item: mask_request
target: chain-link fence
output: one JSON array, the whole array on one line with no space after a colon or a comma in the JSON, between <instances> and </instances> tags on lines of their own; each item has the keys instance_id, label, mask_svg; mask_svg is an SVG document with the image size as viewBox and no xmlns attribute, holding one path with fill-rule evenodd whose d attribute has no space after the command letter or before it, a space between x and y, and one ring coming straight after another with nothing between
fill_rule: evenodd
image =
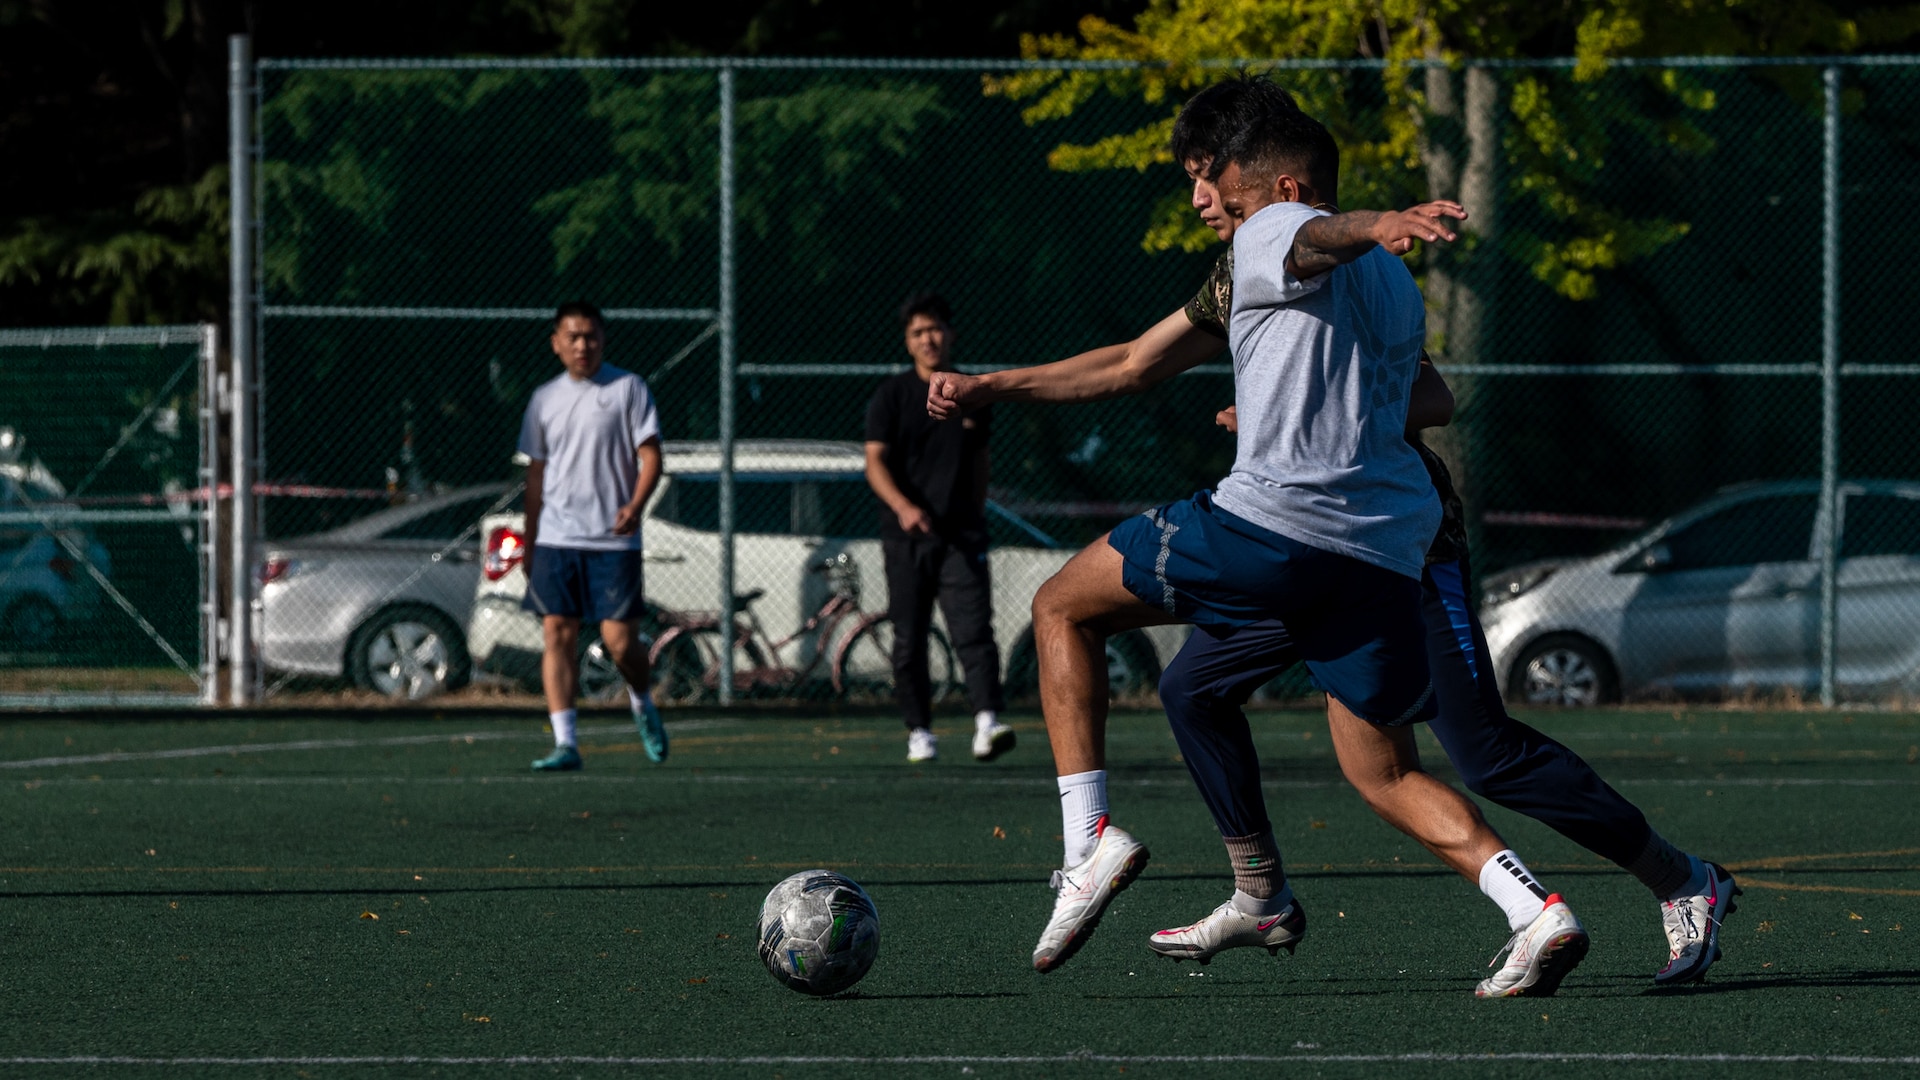
<instances>
[{"instance_id":1,"label":"chain-link fence","mask_svg":"<svg viewBox=\"0 0 1920 1080\"><path fill-rule=\"evenodd\" d=\"M1218 250L1150 252L1142 239L1185 195L1175 167L1056 172L1049 151L1163 123L1174 104L1097 93L1062 117L1035 123L982 80L1030 65L632 60L597 62L264 62L258 65L260 342L267 501L264 517L263 657L274 679L311 672L399 693L432 693L482 670L529 678L539 633L515 607L519 574L493 579L520 475L508 460L528 393L559 370L545 343L552 306L578 295L609 311L609 359L650 379L670 442L669 479L647 526L649 617L669 622L749 590L766 635L733 659L779 692L830 680L832 642L802 628L835 592L809 565L844 550L861 569L863 610L883 608L875 503L857 456L865 404L881 377L907 362L894 312L907 291L932 287L953 300L961 367L1026 365L1129 339L1192 296ZM1408 153L1350 152L1342 176L1347 207L1455 195L1477 214L1467 242L1413 260L1430 302L1434 353L1461 403L1453 426L1432 434L1465 495L1495 662L1514 688L1583 699L1739 693L1897 697L1920 667L1920 496L1903 407L1918 387L1896 329L1917 288L1898 267L1914 228L1898 210L1920 163L1920 65L1658 61L1579 78L1569 62L1475 67L1445 77L1485 81L1461 115L1432 114ZM1066 555L1127 513L1213 484L1231 464L1234 443L1211 419L1233 396L1225 357L1144 397L1067 408L1000 405L992 439L997 633L1012 688L1032 688L1027 601ZM1389 142L1381 69L1276 65L1274 76L1325 114L1350 151ZM1121 687L1146 691L1182 635L1158 632L1117 640L1111 658ZM1093 64L1123 87L1127 69Z\"/></svg>"},{"instance_id":2,"label":"chain-link fence","mask_svg":"<svg viewBox=\"0 0 1920 1080\"><path fill-rule=\"evenodd\" d=\"M213 701L219 630L212 563L218 501L209 499L216 448L213 327L0 330L0 516L0 702L7 705L172 704Z\"/></svg>"}]
</instances>

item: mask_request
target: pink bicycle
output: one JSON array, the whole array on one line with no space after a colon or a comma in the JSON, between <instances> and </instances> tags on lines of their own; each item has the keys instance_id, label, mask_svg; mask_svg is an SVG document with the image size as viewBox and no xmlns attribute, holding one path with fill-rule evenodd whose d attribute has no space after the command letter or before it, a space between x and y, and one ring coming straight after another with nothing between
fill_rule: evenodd
<instances>
[{"instance_id":1,"label":"pink bicycle","mask_svg":"<svg viewBox=\"0 0 1920 1080\"><path fill-rule=\"evenodd\" d=\"M852 703L871 704L893 699L893 625L887 613L860 610L861 583L858 565L844 552L809 568L826 579L830 595L797 631L776 640L769 635L751 605L766 592L758 588L735 596L736 617L731 638L734 662L733 685L736 694L763 697L835 697ZM664 629L655 639L649 654L654 672L655 698L663 703L684 704L705 703L717 699L723 638L718 612L663 613ZM948 638L937 625L931 629L928 649L930 683L936 704L956 695L960 683L957 664ZM805 660L796 667L781 662L781 651L812 634L811 648L801 647Z\"/></svg>"}]
</instances>

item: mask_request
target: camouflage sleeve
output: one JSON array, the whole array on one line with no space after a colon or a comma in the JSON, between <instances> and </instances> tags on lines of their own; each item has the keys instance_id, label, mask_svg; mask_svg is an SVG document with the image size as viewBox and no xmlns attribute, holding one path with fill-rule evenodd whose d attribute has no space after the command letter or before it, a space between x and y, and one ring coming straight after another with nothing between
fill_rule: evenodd
<instances>
[{"instance_id":1,"label":"camouflage sleeve","mask_svg":"<svg viewBox=\"0 0 1920 1080\"><path fill-rule=\"evenodd\" d=\"M1468 539L1462 502L1453 485L1450 472L1442 459L1416 435L1408 440L1420 455L1443 506L1443 519L1426 557L1426 564L1457 561L1468 554Z\"/></svg>"},{"instance_id":2,"label":"camouflage sleeve","mask_svg":"<svg viewBox=\"0 0 1920 1080\"><path fill-rule=\"evenodd\" d=\"M1202 331L1224 340L1228 337L1227 320L1231 310L1233 271L1232 249L1230 247L1216 262L1199 291L1183 309L1191 324Z\"/></svg>"}]
</instances>

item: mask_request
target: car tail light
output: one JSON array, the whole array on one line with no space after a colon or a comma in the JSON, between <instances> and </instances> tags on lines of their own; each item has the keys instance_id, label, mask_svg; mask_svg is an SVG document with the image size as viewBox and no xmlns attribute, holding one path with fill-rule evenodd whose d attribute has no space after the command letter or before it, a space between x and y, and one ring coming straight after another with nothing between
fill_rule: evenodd
<instances>
[{"instance_id":1,"label":"car tail light","mask_svg":"<svg viewBox=\"0 0 1920 1080\"><path fill-rule=\"evenodd\" d=\"M483 573L487 580L494 581L500 580L521 564L526 552L524 536L507 527L498 527L489 532L483 566Z\"/></svg>"},{"instance_id":2,"label":"car tail light","mask_svg":"<svg viewBox=\"0 0 1920 1080\"><path fill-rule=\"evenodd\" d=\"M292 560L284 558L273 558L267 560L261 567L259 573L259 580L262 585L274 582L287 575L292 566Z\"/></svg>"},{"instance_id":3,"label":"car tail light","mask_svg":"<svg viewBox=\"0 0 1920 1080\"><path fill-rule=\"evenodd\" d=\"M65 556L54 556L48 560L48 568L62 580L68 582L73 582L76 565L73 560Z\"/></svg>"}]
</instances>

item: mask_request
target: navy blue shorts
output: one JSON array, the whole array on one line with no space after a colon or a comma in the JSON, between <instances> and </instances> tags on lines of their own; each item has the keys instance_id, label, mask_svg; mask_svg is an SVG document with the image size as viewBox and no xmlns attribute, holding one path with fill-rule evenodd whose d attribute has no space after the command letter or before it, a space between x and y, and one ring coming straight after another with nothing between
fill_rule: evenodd
<instances>
[{"instance_id":1,"label":"navy blue shorts","mask_svg":"<svg viewBox=\"0 0 1920 1080\"><path fill-rule=\"evenodd\" d=\"M561 616L590 621L630 621L639 618L642 611L642 566L640 552L631 550L606 552L536 545L533 551L530 579L521 607L540 616Z\"/></svg>"},{"instance_id":2,"label":"navy blue shorts","mask_svg":"<svg viewBox=\"0 0 1920 1080\"><path fill-rule=\"evenodd\" d=\"M1423 722L1434 715L1434 698L1429 674L1420 582L1382 567L1323 550L1261 528L1213 506L1209 491L1121 522L1110 534L1109 543L1123 558L1123 583L1135 596L1216 637L1267 619L1278 620L1287 630L1317 685L1370 724L1394 726Z\"/></svg>"}]
</instances>

